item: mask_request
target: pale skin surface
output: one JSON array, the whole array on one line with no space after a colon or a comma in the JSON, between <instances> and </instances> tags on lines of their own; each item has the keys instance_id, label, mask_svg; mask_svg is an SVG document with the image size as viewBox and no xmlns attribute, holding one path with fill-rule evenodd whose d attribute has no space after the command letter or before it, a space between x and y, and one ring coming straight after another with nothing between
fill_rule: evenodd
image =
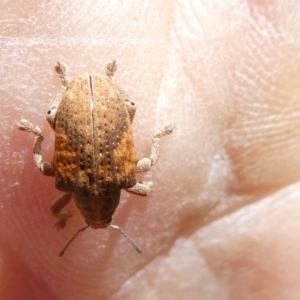
<instances>
[{"instance_id":1,"label":"pale skin surface","mask_svg":"<svg viewBox=\"0 0 300 300\"><path fill-rule=\"evenodd\" d=\"M73 4L36 1L25 5L15 0L1 5L1 98L2 110L0 226L1 299L150 299L300 299L300 158L300 9L297 1L284 1L220 1L132 2L129 6L121 2L93 1L85 7L82 2ZM49 209L50 204L60 193L55 189L53 179L41 175L34 165L32 158L33 135L16 130L14 123L24 118L39 126L46 139L43 145L45 159L51 160L53 152L53 135L44 115L61 82L52 69L58 59L67 63L71 78L84 72L104 73L107 61L115 58L119 64L115 80L135 101L137 109L133 127L137 150L141 158L149 155L151 138L155 130L170 122L175 123L176 130L162 141L162 152L158 163L143 179L154 182L154 192L147 198L124 194L112 221L123 228L144 250L141 255L117 232L110 228L103 230L88 229L77 238L61 259L57 254L76 230L85 224L78 210L63 231L56 232ZM75 209L72 203L68 209Z\"/></svg>"}]
</instances>

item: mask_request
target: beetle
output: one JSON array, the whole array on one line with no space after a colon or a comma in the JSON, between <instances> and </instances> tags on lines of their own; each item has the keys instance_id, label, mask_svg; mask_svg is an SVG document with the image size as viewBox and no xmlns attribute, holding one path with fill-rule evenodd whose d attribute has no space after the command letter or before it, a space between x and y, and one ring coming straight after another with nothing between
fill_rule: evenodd
<instances>
[{"instance_id":1,"label":"beetle","mask_svg":"<svg viewBox=\"0 0 300 300\"><path fill-rule=\"evenodd\" d=\"M77 231L73 237L58 255L62 256L69 245L79 233L89 227L96 229L109 226L120 231L134 246L139 253L141 249L124 233L120 227L111 224L112 217L119 203L122 189L134 194L145 196L149 195L151 188L151 184L137 181L137 173L149 171L158 159L160 151L160 142L162 137L172 132L174 128L171 124L156 132L153 138L150 158L144 158L139 160L135 150L131 125L135 115L136 109L135 104L123 90L113 82L112 78L117 68L116 60L114 60L106 64L106 75L92 74L82 74L71 81L67 75L67 68L65 64L58 61L55 69L61 79L62 84L47 113L46 117L55 134L55 147L54 156L51 163L43 160L42 153L42 143L44 138L39 127L22 118L16 125L20 130L33 133L35 137L33 149L34 162L43 175L55 177L55 184L57 189L63 192L52 204L50 208L53 216L58 219L54 225L59 229L65 227L68 219L72 217L74 212L62 210L73 198L87 225Z\"/></svg>"}]
</instances>

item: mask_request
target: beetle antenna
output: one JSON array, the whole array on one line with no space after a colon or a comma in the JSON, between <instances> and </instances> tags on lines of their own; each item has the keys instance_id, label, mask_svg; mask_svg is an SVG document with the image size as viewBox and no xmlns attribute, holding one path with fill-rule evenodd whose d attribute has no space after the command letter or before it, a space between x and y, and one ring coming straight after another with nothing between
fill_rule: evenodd
<instances>
[{"instance_id":1,"label":"beetle antenna","mask_svg":"<svg viewBox=\"0 0 300 300\"><path fill-rule=\"evenodd\" d=\"M121 232L122 235L133 245L137 252L142 253L142 251L140 247L136 245L133 241L119 226L110 224L108 225L115 229Z\"/></svg>"},{"instance_id":2,"label":"beetle antenna","mask_svg":"<svg viewBox=\"0 0 300 300\"><path fill-rule=\"evenodd\" d=\"M63 249L59 252L59 256L63 256L64 254L64 253L69 246L77 236L79 233L85 230L89 227L91 226L89 225L88 225L84 227L79 229L75 234L69 241Z\"/></svg>"}]
</instances>

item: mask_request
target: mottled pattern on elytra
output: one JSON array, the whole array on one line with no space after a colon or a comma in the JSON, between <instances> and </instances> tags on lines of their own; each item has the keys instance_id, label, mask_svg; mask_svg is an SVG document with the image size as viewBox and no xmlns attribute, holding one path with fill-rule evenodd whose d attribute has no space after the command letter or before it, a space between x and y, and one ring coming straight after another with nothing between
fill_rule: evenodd
<instances>
[{"instance_id":1,"label":"mottled pattern on elytra","mask_svg":"<svg viewBox=\"0 0 300 300\"><path fill-rule=\"evenodd\" d=\"M134 147L130 119L123 99L119 91L109 78L99 75L89 76L85 74L78 77L70 82L62 98L57 110L55 122L55 153L52 164L56 172L56 185L58 189L66 191L71 190L80 194L86 194L97 191L101 193L111 187L125 188L132 187L136 181L136 169L137 157Z\"/></svg>"}]
</instances>

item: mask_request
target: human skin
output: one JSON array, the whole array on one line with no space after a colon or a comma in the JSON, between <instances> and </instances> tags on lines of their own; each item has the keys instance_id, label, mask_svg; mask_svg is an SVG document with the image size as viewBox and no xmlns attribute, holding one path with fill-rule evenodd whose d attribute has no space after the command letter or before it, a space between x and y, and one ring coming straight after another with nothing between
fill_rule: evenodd
<instances>
[{"instance_id":1,"label":"human skin","mask_svg":"<svg viewBox=\"0 0 300 300\"><path fill-rule=\"evenodd\" d=\"M296 0L280 1L197 1L119 1L63 2L37 1L25 2L12 0L0 4L1 18L0 73L2 114L0 214L0 299L249 299L300 299L300 197L300 83L300 9ZM45 118L50 103L61 83L53 68L58 59L66 63L71 77L87 72L104 73L106 63L115 57L119 65L114 79L131 97L138 107L133 127L137 152L141 158L149 155L152 136L156 130L170 122L176 124L174 132L162 140L161 155L157 165L138 179L153 182L154 190L148 198L129 195L124 191L118 208L113 219L144 251L139 255L125 238L111 228L95 230L89 229L81 233L62 257L57 254L78 229L86 224L73 203L67 208L76 212L63 231L56 231L48 206L61 193L54 188L54 179L41 175L32 161L33 135L16 130L15 123L23 117L40 127L44 136L43 151L45 160L52 161L54 136Z\"/></svg>"}]
</instances>

